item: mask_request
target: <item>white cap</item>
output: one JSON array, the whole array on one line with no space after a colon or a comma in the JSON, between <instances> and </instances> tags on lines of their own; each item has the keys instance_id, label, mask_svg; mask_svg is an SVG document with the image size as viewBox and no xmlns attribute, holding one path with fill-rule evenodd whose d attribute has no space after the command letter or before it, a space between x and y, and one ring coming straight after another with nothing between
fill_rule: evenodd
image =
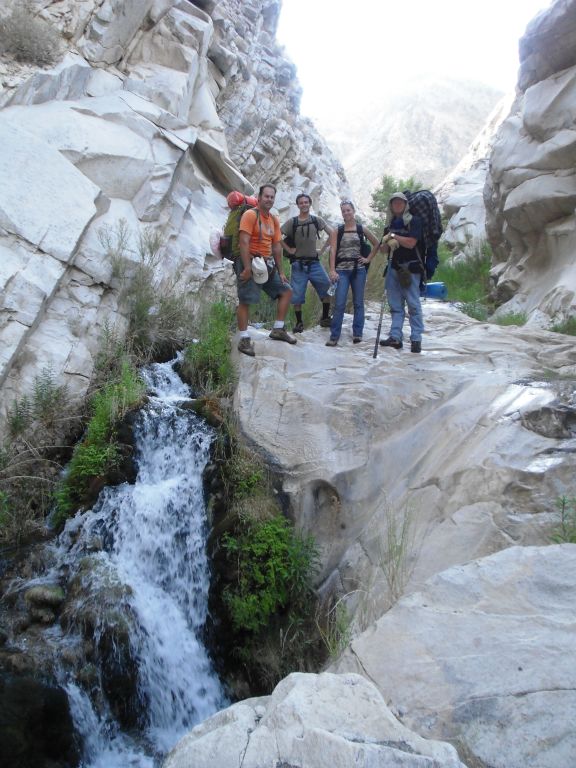
<instances>
[{"instance_id":1,"label":"white cap","mask_svg":"<svg viewBox=\"0 0 576 768\"><path fill-rule=\"evenodd\" d=\"M268 278L268 269L266 263L262 257L256 257L252 259L252 276L254 281L258 284L262 284L267 282Z\"/></svg>"}]
</instances>

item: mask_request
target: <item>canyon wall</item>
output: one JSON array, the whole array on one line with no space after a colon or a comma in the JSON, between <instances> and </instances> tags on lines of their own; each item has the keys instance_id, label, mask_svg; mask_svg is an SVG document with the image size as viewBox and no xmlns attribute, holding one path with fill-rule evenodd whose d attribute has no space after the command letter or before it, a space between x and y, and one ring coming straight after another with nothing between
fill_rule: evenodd
<instances>
[{"instance_id":1,"label":"canyon wall","mask_svg":"<svg viewBox=\"0 0 576 768\"><path fill-rule=\"evenodd\" d=\"M13 39L32 35L39 24L41 36L57 35L52 66L22 63L6 48L0 58L0 133L3 149L0 166L0 388L3 416L14 399L29 391L36 377L48 368L79 397L87 387L103 335L114 328L121 336L126 326L126 310L120 299L119 269L108 244L117 242L119 221L128 234L121 271L129 270L139 259L138 235L151 233L162 241L159 279L179 279L191 297L234 294L231 266L210 253L210 235L221 227L226 217L225 194L235 187L249 193L265 180L279 184L277 207L286 214L297 192L304 190L312 196L316 209L333 210L348 191L342 168L309 121L298 116L300 89L293 66L274 40L280 0L262 0L191 3L186 0L94 0L51 2L40 0L23 11L17 3L7 3L0 12L0 21L9 28Z\"/></svg>"},{"instance_id":2,"label":"canyon wall","mask_svg":"<svg viewBox=\"0 0 576 768\"><path fill-rule=\"evenodd\" d=\"M478 242L487 239L493 251L493 277L499 313L525 312L529 323L544 326L563 321L574 315L576 304L574 285L576 280L576 121L576 3L572 0L558 0L531 20L519 45L520 66L516 93L506 114L494 115L459 166L437 191L449 220L444 239L456 254L473 255L478 249Z\"/></svg>"}]
</instances>

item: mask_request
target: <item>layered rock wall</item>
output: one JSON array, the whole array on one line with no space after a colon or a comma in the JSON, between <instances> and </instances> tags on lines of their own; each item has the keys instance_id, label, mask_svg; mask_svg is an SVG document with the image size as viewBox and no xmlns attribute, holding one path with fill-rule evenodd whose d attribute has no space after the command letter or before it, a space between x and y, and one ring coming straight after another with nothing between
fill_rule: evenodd
<instances>
[{"instance_id":1,"label":"layered rock wall","mask_svg":"<svg viewBox=\"0 0 576 768\"><path fill-rule=\"evenodd\" d=\"M493 271L499 303L505 303L505 311L524 311L536 319L563 321L576 311L576 138L576 2L572 0L557 0L549 10L538 15L529 25L520 43L520 67L517 96L509 115L500 128L491 156L484 196L487 213L487 233L495 255Z\"/></svg>"},{"instance_id":2,"label":"layered rock wall","mask_svg":"<svg viewBox=\"0 0 576 768\"><path fill-rule=\"evenodd\" d=\"M138 259L138 234L148 227L164 241L159 277L170 278L178 272L191 297L233 291L231 270L210 253L209 237L226 220L225 194L234 187L249 192L266 179L279 185L278 205L282 213L299 190L310 192L317 207L329 210L347 190L342 169L309 122L298 117L299 87L294 69L273 40L281 3L264 0L192 3L187 0L95 0L48 2L41 0L29 7L62 33L61 58L51 69L20 64L5 56L0 59L0 136L4 149L0 161L0 385L4 413L14 398L28 391L35 376L48 367L79 395L86 389L104 328L115 327L121 335L127 323L112 262L102 240L101 231L115 232L122 219L132 236L124 256L129 264ZM5 17L17 4L11 3L0 11Z\"/></svg>"}]
</instances>

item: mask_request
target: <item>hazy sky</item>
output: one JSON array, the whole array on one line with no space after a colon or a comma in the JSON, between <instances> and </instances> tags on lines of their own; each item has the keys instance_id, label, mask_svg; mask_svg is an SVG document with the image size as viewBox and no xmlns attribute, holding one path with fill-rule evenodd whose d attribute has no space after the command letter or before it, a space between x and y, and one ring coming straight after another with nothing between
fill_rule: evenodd
<instances>
[{"instance_id":1,"label":"hazy sky","mask_svg":"<svg viewBox=\"0 0 576 768\"><path fill-rule=\"evenodd\" d=\"M323 123L334 109L340 109L344 98L351 99L356 94L368 99L372 91L388 87L399 78L424 74L441 74L481 81L504 91L512 90L516 82L518 66L518 42L528 23L538 11L550 6L550 0L411 0L400 2L386 0L283 0L277 38L297 67L299 80L303 89L301 112Z\"/></svg>"}]
</instances>

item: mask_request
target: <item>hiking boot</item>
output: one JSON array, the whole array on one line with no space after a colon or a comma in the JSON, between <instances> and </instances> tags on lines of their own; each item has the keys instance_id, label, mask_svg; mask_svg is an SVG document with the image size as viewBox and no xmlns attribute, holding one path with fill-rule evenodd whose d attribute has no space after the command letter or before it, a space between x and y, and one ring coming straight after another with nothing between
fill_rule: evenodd
<instances>
[{"instance_id":1,"label":"hiking boot","mask_svg":"<svg viewBox=\"0 0 576 768\"><path fill-rule=\"evenodd\" d=\"M420 353L421 351L421 342L419 341L411 341L411 352L414 353Z\"/></svg>"},{"instance_id":2,"label":"hiking boot","mask_svg":"<svg viewBox=\"0 0 576 768\"><path fill-rule=\"evenodd\" d=\"M286 342L290 344L296 344L298 340L288 334L284 327L281 328L273 328L269 335L270 339L282 341Z\"/></svg>"},{"instance_id":3,"label":"hiking boot","mask_svg":"<svg viewBox=\"0 0 576 768\"><path fill-rule=\"evenodd\" d=\"M239 352L247 355L253 357L255 356L255 351L254 346L249 337L242 337L238 344L238 348Z\"/></svg>"},{"instance_id":4,"label":"hiking boot","mask_svg":"<svg viewBox=\"0 0 576 768\"><path fill-rule=\"evenodd\" d=\"M330 327L332 319L331 317L321 318L319 325L322 327Z\"/></svg>"},{"instance_id":5,"label":"hiking boot","mask_svg":"<svg viewBox=\"0 0 576 768\"><path fill-rule=\"evenodd\" d=\"M304 329L304 327L303 322L298 322L294 325L293 329L293 333L302 333Z\"/></svg>"},{"instance_id":6,"label":"hiking boot","mask_svg":"<svg viewBox=\"0 0 576 768\"><path fill-rule=\"evenodd\" d=\"M402 349L403 345L402 341L392 338L394 337L390 337L386 339L379 342L380 346L387 347L391 347L395 349Z\"/></svg>"},{"instance_id":7,"label":"hiking boot","mask_svg":"<svg viewBox=\"0 0 576 768\"><path fill-rule=\"evenodd\" d=\"M354 336L353 339L353 343L356 344L361 342L362 341L362 337L358 336Z\"/></svg>"},{"instance_id":8,"label":"hiking boot","mask_svg":"<svg viewBox=\"0 0 576 768\"><path fill-rule=\"evenodd\" d=\"M330 338L326 343L325 345L330 347L334 347L337 346L338 340L336 339Z\"/></svg>"}]
</instances>

